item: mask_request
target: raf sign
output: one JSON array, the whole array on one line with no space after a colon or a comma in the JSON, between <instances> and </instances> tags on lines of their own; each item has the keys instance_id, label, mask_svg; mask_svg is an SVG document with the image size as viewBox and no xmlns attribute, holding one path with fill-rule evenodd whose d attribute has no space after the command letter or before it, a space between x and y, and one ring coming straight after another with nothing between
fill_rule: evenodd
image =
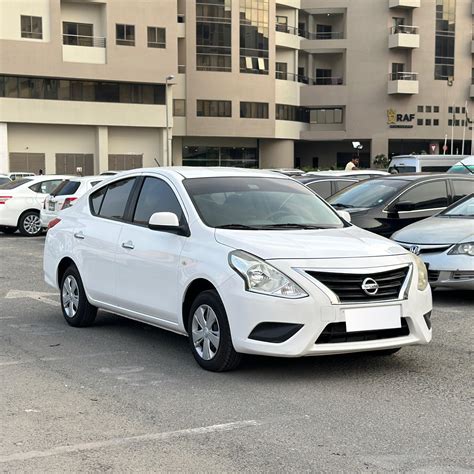
<instances>
[{"instance_id":1,"label":"raf sign","mask_svg":"<svg viewBox=\"0 0 474 474\"><path fill-rule=\"evenodd\" d=\"M402 114L398 113L393 109L387 109L387 123L390 128L413 128L413 122L415 118L415 114Z\"/></svg>"}]
</instances>

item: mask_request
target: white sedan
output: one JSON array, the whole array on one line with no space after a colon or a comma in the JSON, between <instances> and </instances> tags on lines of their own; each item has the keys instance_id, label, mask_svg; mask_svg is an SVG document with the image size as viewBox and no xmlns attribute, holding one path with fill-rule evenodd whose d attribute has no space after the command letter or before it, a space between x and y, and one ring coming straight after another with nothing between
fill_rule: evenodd
<instances>
[{"instance_id":1,"label":"white sedan","mask_svg":"<svg viewBox=\"0 0 474 474\"><path fill-rule=\"evenodd\" d=\"M87 192L93 187L108 177L109 176L91 176L87 177L76 177L64 181L45 198L40 214L41 227L46 229L51 221L52 221L57 217L59 212L71 206L76 200Z\"/></svg>"},{"instance_id":2,"label":"white sedan","mask_svg":"<svg viewBox=\"0 0 474 474\"><path fill-rule=\"evenodd\" d=\"M19 179L3 185L0 189L0 232L9 234L14 232L18 229L20 233L26 236L38 236L42 231L40 219L40 213L45 197L49 194L64 180L73 176L44 175Z\"/></svg>"},{"instance_id":3,"label":"white sedan","mask_svg":"<svg viewBox=\"0 0 474 474\"><path fill-rule=\"evenodd\" d=\"M434 288L442 287L474 290L474 195L472 194L452 205L437 215L410 225L395 233L392 237L398 243L421 257L427 265L430 285Z\"/></svg>"},{"instance_id":4,"label":"white sedan","mask_svg":"<svg viewBox=\"0 0 474 474\"><path fill-rule=\"evenodd\" d=\"M63 317L72 326L92 325L99 308L187 336L196 361L207 370L220 371L236 368L243 353L290 357L310 356L369 351L390 355L404 346L429 343L432 335L431 324L432 299L425 266L420 259L391 241L351 225L309 189L292 179L275 173L221 168L155 168L124 172L100 184L59 215L47 234L44 255L45 282L60 290Z\"/></svg>"}]
</instances>

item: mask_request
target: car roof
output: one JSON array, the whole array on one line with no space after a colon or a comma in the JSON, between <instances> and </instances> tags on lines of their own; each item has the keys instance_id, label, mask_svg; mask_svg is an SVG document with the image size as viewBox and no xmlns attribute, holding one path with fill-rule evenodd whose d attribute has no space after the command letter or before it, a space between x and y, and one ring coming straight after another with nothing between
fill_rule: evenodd
<instances>
[{"instance_id":1,"label":"car roof","mask_svg":"<svg viewBox=\"0 0 474 474\"><path fill-rule=\"evenodd\" d=\"M385 176L391 174L387 172L382 170L363 169L358 170L349 171L341 170L336 170L318 171L308 172L309 175L316 176L322 176L345 177L361 175Z\"/></svg>"},{"instance_id":2,"label":"car roof","mask_svg":"<svg viewBox=\"0 0 474 474\"><path fill-rule=\"evenodd\" d=\"M338 176L320 175L322 176L316 175L309 176L294 177L297 181L304 184L322 181L348 181L359 182L360 178L356 177L346 176Z\"/></svg>"},{"instance_id":3,"label":"car roof","mask_svg":"<svg viewBox=\"0 0 474 474\"><path fill-rule=\"evenodd\" d=\"M69 177L70 182L71 181L85 182L96 181L102 181L110 177L111 176L104 175L100 175L102 176L88 176L84 177L78 176Z\"/></svg>"},{"instance_id":4,"label":"car roof","mask_svg":"<svg viewBox=\"0 0 474 474\"><path fill-rule=\"evenodd\" d=\"M412 181L418 181L427 180L435 178L442 178L451 179L455 178L466 179L474 179L474 177L471 178L469 175L452 174L442 173L430 173L405 173L393 174L385 176L381 176L373 179L379 180L382 179L390 179Z\"/></svg>"},{"instance_id":5,"label":"car roof","mask_svg":"<svg viewBox=\"0 0 474 474\"><path fill-rule=\"evenodd\" d=\"M269 171L253 169L218 167L155 167L153 168L147 168L132 170L131 171L146 173L154 173L172 176L180 176L184 178L200 178L223 177L264 177L280 179L291 179L284 175ZM121 176L125 176L124 172Z\"/></svg>"}]
</instances>

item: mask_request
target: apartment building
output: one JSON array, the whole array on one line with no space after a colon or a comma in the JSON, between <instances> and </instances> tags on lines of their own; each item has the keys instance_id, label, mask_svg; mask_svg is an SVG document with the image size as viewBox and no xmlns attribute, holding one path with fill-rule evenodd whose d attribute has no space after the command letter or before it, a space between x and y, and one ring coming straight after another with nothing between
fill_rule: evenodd
<instances>
[{"instance_id":1,"label":"apartment building","mask_svg":"<svg viewBox=\"0 0 474 474\"><path fill-rule=\"evenodd\" d=\"M353 142L360 142L359 154L367 166L376 155L418 152L439 153L446 143L447 153L463 151L470 152L472 129L469 119L474 111L473 59L474 47L472 32L474 1L467 0L0 0L0 172L10 170L92 174L106 170L172 164L221 166L272 167L292 166L325 167L343 165L354 152Z\"/></svg>"}]
</instances>

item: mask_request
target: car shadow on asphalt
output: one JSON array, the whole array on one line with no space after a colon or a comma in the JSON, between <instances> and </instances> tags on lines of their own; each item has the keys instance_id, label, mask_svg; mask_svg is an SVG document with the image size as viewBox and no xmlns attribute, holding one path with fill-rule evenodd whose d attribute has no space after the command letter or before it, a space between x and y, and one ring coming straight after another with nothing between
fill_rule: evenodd
<instances>
[{"instance_id":1,"label":"car shadow on asphalt","mask_svg":"<svg viewBox=\"0 0 474 474\"><path fill-rule=\"evenodd\" d=\"M433 298L433 304L436 311L436 305L439 304L457 306L461 306L466 304L466 302L474 304L474 291L464 290L457 290L445 289L439 288L434 290L432 294Z\"/></svg>"}]
</instances>

